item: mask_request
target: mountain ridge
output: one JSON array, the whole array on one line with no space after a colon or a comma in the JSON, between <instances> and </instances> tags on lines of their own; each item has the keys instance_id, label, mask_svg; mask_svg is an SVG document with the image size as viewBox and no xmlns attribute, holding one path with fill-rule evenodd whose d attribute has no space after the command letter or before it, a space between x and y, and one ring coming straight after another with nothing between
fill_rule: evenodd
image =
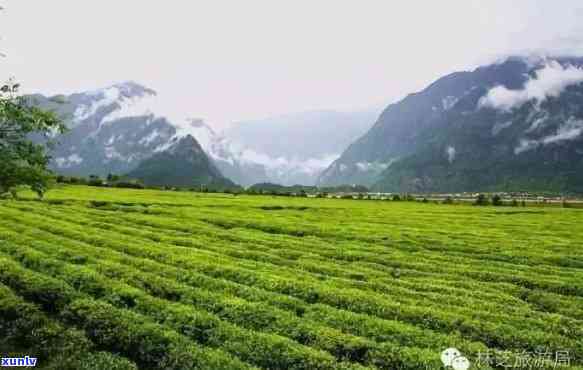
<instances>
[{"instance_id":1,"label":"mountain ridge","mask_svg":"<svg viewBox=\"0 0 583 370\"><path fill-rule=\"evenodd\" d=\"M402 100L387 107L369 132L350 146L320 177L319 185L335 185L341 183L354 183L367 185L381 191L482 191L491 189L538 188L551 188L557 190L576 190L580 181L572 172L579 166L580 158L577 147L579 135L580 103L575 103L581 93L580 84L583 80L582 59L578 58L528 60L513 56L502 62L477 68L469 72L456 72L440 78L418 93L410 94ZM567 130L563 135L572 135L571 140L557 140L569 150L547 147L522 155L521 145L534 145L540 140L552 140L552 131L559 139L561 130ZM566 165L564 158L557 162L549 161L549 156L567 157L572 165ZM537 125L547 127L545 132L529 128ZM551 181L550 177L563 177L561 181ZM521 166L529 168L521 171Z\"/></svg>"},{"instance_id":2,"label":"mountain ridge","mask_svg":"<svg viewBox=\"0 0 583 370\"><path fill-rule=\"evenodd\" d=\"M192 135L189 134L179 139L165 150L156 153L143 161L134 169L127 174L127 177L139 180L148 186L162 186L169 185L179 187L193 187L200 186L229 188L237 186L232 181L223 176L219 170L208 157L199 143Z\"/></svg>"},{"instance_id":3,"label":"mountain ridge","mask_svg":"<svg viewBox=\"0 0 583 370\"><path fill-rule=\"evenodd\" d=\"M285 140L274 148L292 148L295 154L275 152L259 145L256 140L240 140L236 135L223 132L218 133L202 119L179 116L168 110L155 91L131 80L106 87L85 92L47 97L38 94L32 96L40 106L56 111L66 122L69 132L59 137L60 144L52 152L51 168L62 174L87 176L92 174L104 176L110 173L124 174L134 169L143 161L155 154L166 149L182 137L190 134L199 142L210 159L225 176L243 185L249 185L259 182L275 182L285 184L302 183L313 184L320 172L332 162L355 136L365 132L367 123L374 120L374 113L342 113L327 111L286 115L288 122L281 122L281 116L271 119L247 122L242 133L252 126L260 130L264 141ZM334 122L345 122L344 127L335 136L322 134ZM311 151L307 150L307 142L312 136L319 138L313 143Z\"/></svg>"}]
</instances>

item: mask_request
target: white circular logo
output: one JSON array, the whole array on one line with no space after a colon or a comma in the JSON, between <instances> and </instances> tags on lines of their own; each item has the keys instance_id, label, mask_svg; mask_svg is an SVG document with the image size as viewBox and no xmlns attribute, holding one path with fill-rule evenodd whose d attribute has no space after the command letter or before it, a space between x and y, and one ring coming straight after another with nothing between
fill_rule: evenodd
<instances>
[{"instance_id":1,"label":"white circular logo","mask_svg":"<svg viewBox=\"0 0 583 370\"><path fill-rule=\"evenodd\" d=\"M469 360L465 357L461 356L454 358L451 364L454 370L467 370L470 368L470 364Z\"/></svg>"},{"instance_id":2,"label":"white circular logo","mask_svg":"<svg viewBox=\"0 0 583 370\"><path fill-rule=\"evenodd\" d=\"M452 366L453 362L454 359L461 356L461 354L459 350L455 348L448 348L441 353L441 360L445 367L447 367Z\"/></svg>"}]
</instances>

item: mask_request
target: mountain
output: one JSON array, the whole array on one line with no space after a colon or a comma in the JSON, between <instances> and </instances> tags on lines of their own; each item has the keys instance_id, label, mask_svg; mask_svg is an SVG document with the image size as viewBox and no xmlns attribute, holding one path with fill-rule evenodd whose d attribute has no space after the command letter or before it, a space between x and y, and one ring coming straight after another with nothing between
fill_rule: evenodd
<instances>
[{"instance_id":1,"label":"mountain","mask_svg":"<svg viewBox=\"0 0 583 370\"><path fill-rule=\"evenodd\" d=\"M533 58L511 57L502 61L470 71L453 73L438 80L420 92L409 95L402 100L387 107L374 125L364 136L352 143L339 159L323 172L318 181L322 185L335 185L345 183L365 184L380 191L451 192L465 191L518 190L580 191L583 187L583 83L583 58Z\"/></svg>"},{"instance_id":2,"label":"mountain","mask_svg":"<svg viewBox=\"0 0 583 370\"><path fill-rule=\"evenodd\" d=\"M132 82L128 82L93 91L49 98L39 95L32 96L37 104L43 107L55 110L64 120L69 129L67 133L58 137L58 145L53 149L51 167L60 173L70 175L105 175L109 173L123 174L133 169L143 160L149 157L155 152L163 150L168 141L179 134L178 129L165 118L148 111L139 112L135 108L140 102L155 99L157 94L152 90Z\"/></svg>"},{"instance_id":3,"label":"mountain","mask_svg":"<svg viewBox=\"0 0 583 370\"><path fill-rule=\"evenodd\" d=\"M240 184L247 185L262 182L275 182L283 184L314 184L321 171L337 158L350 142L365 132L375 119L376 112L343 113L327 111L303 113L250 122L239 123L222 133L217 133L201 119L177 116L167 109L155 91L130 81L91 91L50 97L39 95L32 96L40 106L54 110L65 119L69 131L58 138L59 144L53 151L51 167L61 174L87 176L93 174L104 176L109 173L124 174L136 169L140 163L158 153L165 151L179 139L191 135L201 146L209 158L222 174Z\"/></svg>"},{"instance_id":4,"label":"mountain","mask_svg":"<svg viewBox=\"0 0 583 370\"><path fill-rule=\"evenodd\" d=\"M212 187L232 187L236 184L224 177L208 157L198 142L190 135L178 139L165 150L156 153L152 156L142 161L137 168L133 170L126 176L140 180L146 185L160 186L163 185L171 185L179 187L190 187L200 185L206 185Z\"/></svg>"},{"instance_id":5,"label":"mountain","mask_svg":"<svg viewBox=\"0 0 583 370\"><path fill-rule=\"evenodd\" d=\"M255 163L263 166L265 173L265 178L260 181L289 185L297 184L314 185L321 171L325 169L346 149L349 144L368 130L376 119L380 110L371 109L366 111L352 112L324 111L311 111L272 117L260 120L239 122L231 125L223 134L230 139L232 147L237 148L240 162ZM246 183L242 178L240 183Z\"/></svg>"},{"instance_id":6,"label":"mountain","mask_svg":"<svg viewBox=\"0 0 583 370\"><path fill-rule=\"evenodd\" d=\"M54 111L63 118L69 131L57 138L58 145L53 148L50 166L60 174L87 176L93 174L104 176L110 173L129 174L144 181L147 185L162 185L185 186L204 184L234 185L222 175L213 162L207 155L197 139L209 146L214 142L214 132L200 119L177 118L165 112L155 91L133 82L126 82L93 91L50 97L35 95L30 97L37 105Z\"/></svg>"}]
</instances>

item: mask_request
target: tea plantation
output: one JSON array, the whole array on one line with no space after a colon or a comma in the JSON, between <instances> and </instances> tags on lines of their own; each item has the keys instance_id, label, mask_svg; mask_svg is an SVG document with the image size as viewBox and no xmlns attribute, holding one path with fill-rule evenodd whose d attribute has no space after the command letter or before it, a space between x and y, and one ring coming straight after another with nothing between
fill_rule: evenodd
<instances>
[{"instance_id":1,"label":"tea plantation","mask_svg":"<svg viewBox=\"0 0 583 370\"><path fill-rule=\"evenodd\" d=\"M484 207L413 202L318 199L99 188L72 186L52 190L43 202L23 193L23 200L0 200L0 356L37 356L40 368L71 369L442 369L441 351L454 346L470 360L473 368L509 368L529 359L528 368L583 368L583 210L555 207Z\"/></svg>"}]
</instances>

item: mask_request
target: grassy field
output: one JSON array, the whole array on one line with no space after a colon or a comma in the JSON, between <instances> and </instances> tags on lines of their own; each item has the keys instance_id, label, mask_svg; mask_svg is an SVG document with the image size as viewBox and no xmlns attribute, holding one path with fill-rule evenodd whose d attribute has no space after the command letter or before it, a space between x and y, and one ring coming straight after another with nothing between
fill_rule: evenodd
<instances>
[{"instance_id":1,"label":"grassy field","mask_svg":"<svg viewBox=\"0 0 583 370\"><path fill-rule=\"evenodd\" d=\"M485 356L493 357L490 367L541 368L516 366L521 359L544 360L551 368L557 359L564 368L583 368L583 209L483 207L410 202L338 200L93 188L79 186L54 189L42 203L30 198L18 201L0 201L0 353L38 356L40 366L62 369L250 369L442 369L440 354L445 348L456 347L471 361L473 368L487 368Z\"/></svg>"}]
</instances>

